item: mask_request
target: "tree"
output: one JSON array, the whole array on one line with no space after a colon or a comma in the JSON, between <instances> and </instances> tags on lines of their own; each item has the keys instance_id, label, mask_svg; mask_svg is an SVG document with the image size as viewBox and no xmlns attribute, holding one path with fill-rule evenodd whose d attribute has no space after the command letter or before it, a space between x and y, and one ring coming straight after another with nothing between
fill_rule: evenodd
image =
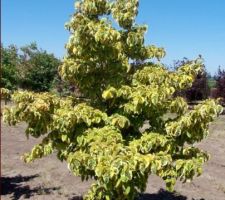
<instances>
[{"instance_id":1,"label":"tree","mask_svg":"<svg viewBox=\"0 0 225 200\"><path fill-rule=\"evenodd\" d=\"M215 94L214 96L218 98L222 98L222 103L225 104L225 70L221 70L221 69L219 66L218 73L215 77L216 83L216 89Z\"/></svg>"},{"instance_id":2,"label":"tree","mask_svg":"<svg viewBox=\"0 0 225 200\"><path fill-rule=\"evenodd\" d=\"M17 66L19 61L18 58L18 50L16 46L15 45L11 45L7 47L4 47L2 44L1 47L1 88L6 88L10 90L15 90L18 86L18 71Z\"/></svg>"},{"instance_id":3,"label":"tree","mask_svg":"<svg viewBox=\"0 0 225 200\"><path fill-rule=\"evenodd\" d=\"M22 47L19 49L14 45L10 45L5 48L1 44L1 59L2 73L1 86L10 90L15 90L19 88L37 91L48 91L51 89L54 79L57 75L57 71L58 67L62 62L52 54L50 54L38 48L36 43L30 43L32 44Z\"/></svg>"},{"instance_id":4,"label":"tree","mask_svg":"<svg viewBox=\"0 0 225 200\"><path fill-rule=\"evenodd\" d=\"M80 176L84 180L91 178L96 180L85 198L90 200L115 199L121 200L128 199L134 199L139 193L145 190L149 174L156 174L165 181L168 190L172 190L177 178L184 181L191 180L194 176L202 174L202 164L208 160L208 154L193 145L207 136L209 123L221 112L222 107L213 100L207 100L196 106L189 112L187 102L181 97L173 98L174 92L190 87L196 76L202 68L202 62L198 59L179 67L176 71L169 71L159 62L150 62L149 59L156 58L160 60L165 54L164 49L153 46L145 46L143 37L148 27L135 24L135 18L138 12L138 0L119 0L115 1L103 0L84 0L76 2L76 11L71 20L66 26L71 31L71 36L66 47L68 52L59 70L62 78L77 85L84 98L77 98L71 95L63 99L48 93L16 92L13 96L16 106L5 110L4 118L9 124L13 125L21 121L28 123L26 131L27 136L42 137L42 143L35 145L31 152L24 155L25 162L30 162L56 151L59 159L68 163L68 167L74 174ZM121 28L116 29L110 19L115 20ZM144 127L148 120L148 128ZM167 113L173 113L172 117Z\"/></svg>"},{"instance_id":5,"label":"tree","mask_svg":"<svg viewBox=\"0 0 225 200\"><path fill-rule=\"evenodd\" d=\"M61 62L52 54L50 54L43 50L38 48L36 43L30 43L32 44L22 47L21 46L20 63L20 70L19 68L20 76L20 86L21 88L39 92L48 91L50 90L52 83L54 79L57 74L57 70Z\"/></svg>"},{"instance_id":6,"label":"tree","mask_svg":"<svg viewBox=\"0 0 225 200\"><path fill-rule=\"evenodd\" d=\"M190 88L187 88L181 91L178 91L179 95L181 95L187 99L189 101L195 101L204 100L208 98L210 91L209 85L208 82L208 76L204 64L202 67L202 70L198 72L197 77L196 75L195 79ZM190 63L192 62L189 59L185 58L183 60L179 60L175 62L175 69L178 68L183 65ZM201 55L198 57L201 58Z\"/></svg>"}]
</instances>

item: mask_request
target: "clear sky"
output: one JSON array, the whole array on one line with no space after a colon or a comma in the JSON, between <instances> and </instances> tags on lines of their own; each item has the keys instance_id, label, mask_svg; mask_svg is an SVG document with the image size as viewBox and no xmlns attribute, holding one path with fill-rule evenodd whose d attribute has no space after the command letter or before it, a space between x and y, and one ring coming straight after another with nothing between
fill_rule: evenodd
<instances>
[{"instance_id":1,"label":"clear sky","mask_svg":"<svg viewBox=\"0 0 225 200\"><path fill-rule=\"evenodd\" d=\"M137 23L144 23L150 26L146 35L146 43L157 45L166 49L167 55L163 62L171 66L174 60L181 59L185 57L192 59L196 58L200 53L205 60L205 64L208 71L213 74L216 72L219 65L225 70L225 0L140 0L139 14L137 18ZM47 51L53 53L58 57L62 58L65 53L64 45L67 41L69 34L64 28L64 24L69 20L70 16L74 11L74 0L2 0L2 42L5 46L11 44L15 44L18 46L22 46L34 41L42 48Z\"/></svg>"}]
</instances>

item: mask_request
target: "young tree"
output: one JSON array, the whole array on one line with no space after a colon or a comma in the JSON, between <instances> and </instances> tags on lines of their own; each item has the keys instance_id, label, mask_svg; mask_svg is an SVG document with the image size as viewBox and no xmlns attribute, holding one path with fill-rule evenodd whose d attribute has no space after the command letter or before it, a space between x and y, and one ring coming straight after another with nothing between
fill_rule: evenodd
<instances>
[{"instance_id":1,"label":"young tree","mask_svg":"<svg viewBox=\"0 0 225 200\"><path fill-rule=\"evenodd\" d=\"M213 100L207 100L190 111L184 99L180 97L173 98L174 92L189 87L202 67L202 62L198 59L180 67L175 71L170 71L158 62L149 62L149 59L155 58L159 59L165 56L164 49L153 46L145 46L144 37L147 27L135 24L135 18L138 12L138 0L84 0L76 2L76 11L71 20L66 26L72 34L66 47L68 52L60 69L61 78L77 85L84 98L77 98L70 96L66 98L62 98L46 93L18 92L12 96L17 106L5 110L4 119L12 125L24 120L28 125L26 132L27 136L43 137L42 143L35 145L31 152L24 155L24 161L30 162L56 151L59 159L68 163L68 168L77 176L85 180L93 177L96 181L84 199L100 200L105 199L132 200L141 192L145 190L149 174L156 174L165 181L168 190L172 190L177 178L184 181L191 180L196 174L201 175L203 163L208 160L208 154L193 145L207 136L209 123L221 112L222 108ZM119 24L119 29L114 28L111 18ZM174 113L172 117L168 117L168 113ZM150 125L145 128L146 120Z\"/></svg>"},{"instance_id":2,"label":"young tree","mask_svg":"<svg viewBox=\"0 0 225 200\"><path fill-rule=\"evenodd\" d=\"M192 86L181 91L178 91L178 94L186 98L189 102L194 101L204 100L207 99L210 93L210 90L208 80L208 76L204 64L201 71L199 71L192 84ZM175 62L175 69L179 68L181 66L192 62L189 59L185 58L183 60L179 60ZM202 56L198 57L201 58L201 57Z\"/></svg>"},{"instance_id":3,"label":"young tree","mask_svg":"<svg viewBox=\"0 0 225 200\"><path fill-rule=\"evenodd\" d=\"M43 50L39 49L38 48L36 43L32 43L29 45L25 46L21 48L19 71L20 73L20 86L21 88L30 90L38 92L49 91L51 87L52 83L54 79L57 75L57 70L60 64L61 64L60 60L56 58L53 54L50 54Z\"/></svg>"}]
</instances>

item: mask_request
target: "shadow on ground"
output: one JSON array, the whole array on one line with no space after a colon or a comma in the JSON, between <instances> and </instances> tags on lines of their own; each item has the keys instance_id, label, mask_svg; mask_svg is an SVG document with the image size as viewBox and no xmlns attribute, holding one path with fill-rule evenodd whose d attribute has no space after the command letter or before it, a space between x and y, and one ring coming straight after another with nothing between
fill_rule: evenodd
<instances>
[{"instance_id":1,"label":"shadow on ground","mask_svg":"<svg viewBox=\"0 0 225 200\"><path fill-rule=\"evenodd\" d=\"M146 194L141 194L139 198L137 199L140 200L187 200L187 197L177 193L176 192L172 193L167 191L163 189L161 189L157 192L159 193L151 194L144 193Z\"/></svg>"},{"instance_id":2,"label":"shadow on ground","mask_svg":"<svg viewBox=\"0 0 225 200\"><path fill-rule=\"evenodd\" d=\"M29 186L30 185L24 185L25 182L28 182L33 179L39 176L40 175L24 176L18 175L20 176L10 177L1 177L1 196L6 195L12 195L12 200L18 200L22 196L25 198L30 198L31 196L45 194L51 194L53 190L58 190L61 188L57 187L50 188L36 187L31 189Z\"/></svg>"},{"instance_id":3,"label":"shadow on ground","mask_svg":"<svg viewBox=\"0 0 225 200\"><path fill-rule=\"evenodd\" d=\"M187 200L187 197L177 193L176 192L172 193L167 191L163 189L161 189L157 192L159 193L154 194L150 194L144 193L146 194L141 194L140 197L135 200ZM75 197L68 199L71 200L82 200L82 197L78 196L73 196ZM200 199L196 199L192 198L192 200L206 200L202 198Z\"/></svg>"},{"instance_id":4,"label":"shadow on ground","mask_svg":"<svg viewBox=\"0 0 225 200\"><path fill-rule=\"evenodd\" d=\"M82 200L84 199L80 196L74 196L74 197L67 199L70 200Z\"/></svg>"},{"instance_id":5,"label":"shadow on ground","mask_svg":"<svg viewBox=\"0 0 225 200\"><path fill-rule=\"evenodd\" d=\"M187 197L175 192L169 192L163 189L161 189L157 192L159 193L151 194L142 194L138 200L187 200ZM206 200L204 199L196 199L192 198L192 200Z\"/></svg>"}]
</instances>

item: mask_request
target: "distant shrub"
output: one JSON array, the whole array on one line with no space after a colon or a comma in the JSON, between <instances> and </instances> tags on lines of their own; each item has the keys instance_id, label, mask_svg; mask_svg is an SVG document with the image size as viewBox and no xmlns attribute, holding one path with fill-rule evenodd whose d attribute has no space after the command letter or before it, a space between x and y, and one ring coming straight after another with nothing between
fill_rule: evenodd
<instances>
[{"instance_id":1,"label":"distant shrub","mask_svg":"<svg viewBox=\"0 0 225 200\"><path fill-rule=\"evenodd\" d=\"M223 104L225 104L225 70L221 70L221 69L219 66L218 73L215 77L216 83L216 90L214 92L213 97L219 98L223 98L222 99Z\"/></svg>"},{"instance_id":2,"label":"distant shrub","mask_svg":"<svg viewBox=\"0 0 225 200\"><path fill-rule=\"evenodd\" d=\"M198 72L197 76L195 78L194 82L192 83L192 87L184 89L185 90L179 91L175 94L180 96L182 96L188 100L189 101L196 101L203 100L207 99L210 93L210 89L207 77L207 73L204 65L203 64L202 70ZM182 59L184 60L181 60L175 61L174 66L175 69L183 65L190 64L191 61L189 59L185 58ZM202 57L200 56L199 56L200 58Z\"/></svg>"}]
</instances>

